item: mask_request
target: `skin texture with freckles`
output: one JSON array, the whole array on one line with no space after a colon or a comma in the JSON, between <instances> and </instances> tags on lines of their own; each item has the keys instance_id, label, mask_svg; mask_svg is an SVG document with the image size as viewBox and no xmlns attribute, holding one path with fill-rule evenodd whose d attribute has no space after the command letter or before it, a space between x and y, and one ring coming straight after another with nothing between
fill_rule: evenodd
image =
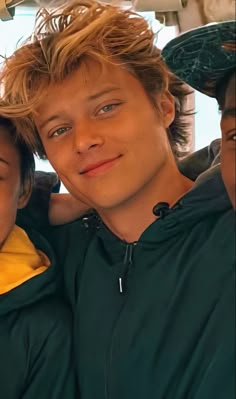
<instances>
[{"instance_id":1,"label":"skin texture with freckles","mask_svg":"<svg viewBox=\"0 0 236 399\"><path fill-rule=\"evenodd\" d=\"M96 209L106 224L118 235L129 240L137 239L141 233L155 218L152 212L153 205L165 198L171 205L193 184L179 173L169 142L166 131L174 117L174 100L168 92L155 96L161 107L162 117L151 102L140 82L126 70L114 65L104 65L102 69L98 64L90 60L68 76L63 82L50 85L44 101L37 110L36 125L48 158L69 192L92 208ZM140 217L136 231L132 233L129 225L134 219L137 224L137 213ZM123 221L125 217L126 222L129 238Z\"/></svg>"},{"instance_id":2,"label":"skin texture with freckles","mask_svg":"<svg viewBox=\"0 0 236 399\"><path fill-rule=\"evenodd\" d=\"M236 87L236 74L233 74L229 81L228 85L226 90L225 97L224 107L222 111L221 125L222 135L221 162L222 175L226 188L234 209L236 209L236 161L235 163L236 155L236 93L235 95Z\"/></svg>"}]
</instances>

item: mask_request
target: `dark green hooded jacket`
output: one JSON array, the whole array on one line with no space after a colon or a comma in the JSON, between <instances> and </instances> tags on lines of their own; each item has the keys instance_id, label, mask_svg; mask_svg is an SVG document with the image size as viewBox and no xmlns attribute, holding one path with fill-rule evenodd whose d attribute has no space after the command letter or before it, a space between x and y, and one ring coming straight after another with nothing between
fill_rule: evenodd
<instances>
[{"instance_id":1,"label":"dark green hooded jacket","mask_svg":"<svg viewBox=\"0 0 236 399\"><path fill-rule=\"evenodd\" d=\"M37 249L41 249L51 260L51 266L44 272L26 281L10 291L0 295L0 399L78 399L74 374L71 339L72 331L70 310L61 299L56 298L55 293L57 289L57 274L54 256L46 241L37 234L31 232L30 236ZM1 280L1 268L0 270L0 282Z\"/></svg>"},{"instance_id":2,"label":"dark green hooded jacket","mask_svg":"<svg viewBox=\"0 0 236 399\"><path fill-rule=\"evenodd\" d=\"M59 258L63 259L65 290L74 311L75 354L81 399L235 399L235 215L227 195L217 166L200 177L192 189L171 209L149 226L137 242L130 244L123 242L111 233L95 214L54 230L54 243Z\"/></svg>"}]
</instances>

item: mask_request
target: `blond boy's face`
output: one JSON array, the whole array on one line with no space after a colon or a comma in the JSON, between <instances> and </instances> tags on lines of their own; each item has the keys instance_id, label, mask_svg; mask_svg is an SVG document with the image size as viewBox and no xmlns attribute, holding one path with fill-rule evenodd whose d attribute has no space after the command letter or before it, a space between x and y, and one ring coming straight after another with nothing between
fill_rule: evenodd
<instances>
[{"instance_id":1,"label":"blond boy's face","mask_svg":"<svg viewBox=\"0 0 236 399\"><path fill-rule=\"evenodd\" d=\"M21 190L20 167L20 157L17 149L12 142L12 139L4 127L0 127L0 248L10 232L15 223L17 208L21 205L20 194Z\"/></svg>"},{"instance_id":2,"label":"blond boy's face","mask_svg":"<svg viewBox=\"0 0 236 399\"><path fill-rule=\"evenodd\" d=\"M161 118L152 104L140 82L124 69L118 66L105 65L102 70L96 62L89 62L70 74L63 82L53 84L48 88L48 92L44 102L40 105L35 122L44 147L49 160L65 185L70 192L98 211L109 209L118 209L122 204L129 203L150 189L150 185L156 184L160 171L169 160L171 151L166 131L174 116L174 106L173 99L165 93L160 99L163 103L163 113Z\"/></svg>"},{"instance_id":3,"label":"blond boy's face","mask_svg":"<svg viewBox=\"0 0 236 399\"><path fill-rule=\"evenodd\" d=\"M236 209L236 155L236 96L235 92L236 84L236 73L231 78L228 85L226 92L225 99L225 105L222 114L221 122L222 138L221 161L222 175L226 188L233 206Z\"/></svg>"}]
</instances>

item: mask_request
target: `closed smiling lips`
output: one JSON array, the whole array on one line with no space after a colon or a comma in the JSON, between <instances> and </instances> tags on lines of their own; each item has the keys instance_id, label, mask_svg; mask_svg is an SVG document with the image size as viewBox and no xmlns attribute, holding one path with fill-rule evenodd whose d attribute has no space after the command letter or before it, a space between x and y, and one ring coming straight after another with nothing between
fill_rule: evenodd
<instances>
[{"instance_id":1,"label":"closed smiling lips","mask_svg":"<svg viewBox=\"0 0 236 399\"><path fill-rule=\"evenodd\" d=\"M94 176L99 174L113 166L113 164L122 156L120 155L113 158L108 159L100 161L96 163L85 166L80 172L81 175L87 174L85 175L89 176Z\"/></svg>"}]
</instances>

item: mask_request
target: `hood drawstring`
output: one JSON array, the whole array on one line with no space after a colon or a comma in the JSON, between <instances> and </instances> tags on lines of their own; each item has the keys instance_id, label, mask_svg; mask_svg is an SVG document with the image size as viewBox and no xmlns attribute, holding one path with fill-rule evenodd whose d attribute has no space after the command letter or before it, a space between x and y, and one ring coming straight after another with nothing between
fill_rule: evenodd
<instances>
[{"instance_id":1,"label":"hood drawstring","mask_svg":"<svg viewBox=\"0 0 236 399\"><path fill-rule=\"evenodd\" d=\"M170 211L169 203L165 202L160 202L154 206L152 211L155 216L162 218L166 216Z\"/></svg>"},{"instance_id":2,"label":"hood drawstring","mask_svg":"<svg viewBox=\"0 0 236 399\"><path fill-rule=\"evenodd\" d=\"M158 203L154 206L152 211L154 215L158 217L163 218L169 214L172 210L174 210L182 208L183 204L183 201L181 200L180 199L171 209L169 203L165 202L160 202Z\"/></svg>"}]
</instances>

